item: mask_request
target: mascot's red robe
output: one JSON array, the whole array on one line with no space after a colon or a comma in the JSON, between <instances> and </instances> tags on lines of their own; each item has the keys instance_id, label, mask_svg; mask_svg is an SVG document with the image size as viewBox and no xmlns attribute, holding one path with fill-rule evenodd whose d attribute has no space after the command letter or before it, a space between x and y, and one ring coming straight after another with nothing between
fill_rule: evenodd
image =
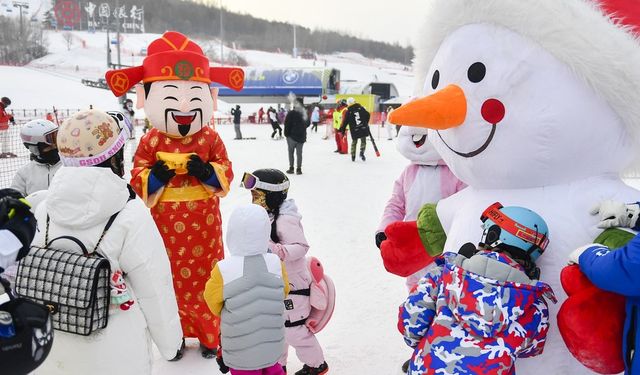
<instances>
[{"instance_id":1,"label":"mascot's red robe","mask_svg":"<svg viewBox=\"0 0 640 375\"><path fill-rule=\"evenodd\" d=\"M183 330L186 337L197 337L202 344L212 349L219 345L219 319L210 312L203 298L204 287L216 262L224 257L219 206L219 198L227 195L233 176L231 163L228 159L225 147L217 132L207 126L200 131L184 138L173 138L154 128L145 134L141 140L135 155L131 184L136 192L151 209L152 215L163 238L171 263L175 291ZM203 183L195 177L186 174L184 167L188 158L193 153L197 154L203 161L208 162L213 166L221 188L216 188ZM147 186L151 166L159 159L164 160L171 168L175 167L177 175L170 180L167 186L161 188L152 195L148 195Z\"/></svg>"}]
</instances>

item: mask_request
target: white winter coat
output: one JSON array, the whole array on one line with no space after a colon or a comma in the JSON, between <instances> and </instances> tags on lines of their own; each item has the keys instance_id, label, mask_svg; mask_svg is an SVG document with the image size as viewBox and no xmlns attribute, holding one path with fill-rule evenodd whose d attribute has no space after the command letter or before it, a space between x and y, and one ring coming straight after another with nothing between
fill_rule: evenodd
<instances>
[{"instance_id":1,"label":"white winter coat","mask_svg":"<svg viewBox=\"0 0 640 375\"><path fill-rule=\"evenodd\" d=\"M48 189L54 175L62 165L61 162L51 165L33 160L21 167L14 176L11 188L18 190L23 196L26 196L40 190L44 190Z\"/></svg>"},{"instance_id":2,"label":"white winter coat","mask_svg":"<svg viewBox=\"0 0 640 375\"><path fill-rule=\"evenodd\" d=\"M129 194L126 182L107 168L91 167L62 167L54 177L44 202L37 207L36 214L39 229L33 241L33 245L44 245L47 212L50 217L49 240L62 235L71 235L81 240L90 252L94 248L110 216L116 212L120 212L101 242L99 251L111 261L112 270L121 269L125 275L125 280L134 302L129 310L123 311L119 307L111 308L107 327L87 337L56 331L52 350L44 364L37 370L36 374L84 374L99 375L150 374L153 359L150 338L154 341L162 356L168 360L173 358L181 344L182 334L169 263L162 239L148 210L139 198L128 202ZM77 245L62 239L55 243L58 248L77 249Z\"/></svg>"}]
</instances>

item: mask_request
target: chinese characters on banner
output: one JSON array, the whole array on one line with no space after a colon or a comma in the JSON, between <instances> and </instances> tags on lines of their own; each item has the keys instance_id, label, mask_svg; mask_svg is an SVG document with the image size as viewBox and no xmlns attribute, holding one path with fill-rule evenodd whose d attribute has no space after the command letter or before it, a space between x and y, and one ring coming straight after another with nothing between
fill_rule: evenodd
<instances>
[{"instance_id":1,"label":"chinese characters on banner","mask_svg":"<svg viewBox=\"0 0 640 375\"><path fill-rule=\"evenodd\" d=\"M96 3L88 1L58 0L55 6L55 12L57 23L60 28L67 28L77 30L105 30L109 28L113 31L118 20L120 23L121 31L125 33L144 33L144 7L133 5L124 5L117 7L113 4L108 2Z\"/></svg>"}]
</instances>

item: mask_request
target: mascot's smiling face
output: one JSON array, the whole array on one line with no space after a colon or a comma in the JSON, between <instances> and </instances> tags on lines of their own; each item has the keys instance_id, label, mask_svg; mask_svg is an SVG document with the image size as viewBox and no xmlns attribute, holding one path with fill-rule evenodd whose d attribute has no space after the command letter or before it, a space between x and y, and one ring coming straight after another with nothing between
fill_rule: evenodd
<instances>
[{"instance_id":1,"label":"mascot's smiling face","mask_svg":"<svg viewBox=\"0 0 640 375\"><path fill-rule=\"evenodd\" d=\"M148 118L153 126L165 134L175 137L185 137L196 133L212 119L217 102L217 89L211 88L205 83L191 81L173 80L155 82L137 87L138 101L137 99L138 108L143 107Z\"/></svg>"}]
</instances>

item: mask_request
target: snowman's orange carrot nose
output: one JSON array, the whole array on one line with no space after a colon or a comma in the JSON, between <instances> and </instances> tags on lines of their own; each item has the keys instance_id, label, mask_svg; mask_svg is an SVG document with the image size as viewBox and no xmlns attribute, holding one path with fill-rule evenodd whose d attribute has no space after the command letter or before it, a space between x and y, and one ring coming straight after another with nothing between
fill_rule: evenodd
<instances>
[{"instance_id":1,"label":"snowman's orange carrot nose","mask_svg":"<svg viewBox=\"0 0 640 375\"><path fill-rule=\"evenodd\" d=\"M390 114L389 121L394 124L443 130L461 125L465 120L467 109L467 102L463 91L458 85L449 85L431 95L430 95L408 103L395 110Z\"/></svg>"}]
</instances>

